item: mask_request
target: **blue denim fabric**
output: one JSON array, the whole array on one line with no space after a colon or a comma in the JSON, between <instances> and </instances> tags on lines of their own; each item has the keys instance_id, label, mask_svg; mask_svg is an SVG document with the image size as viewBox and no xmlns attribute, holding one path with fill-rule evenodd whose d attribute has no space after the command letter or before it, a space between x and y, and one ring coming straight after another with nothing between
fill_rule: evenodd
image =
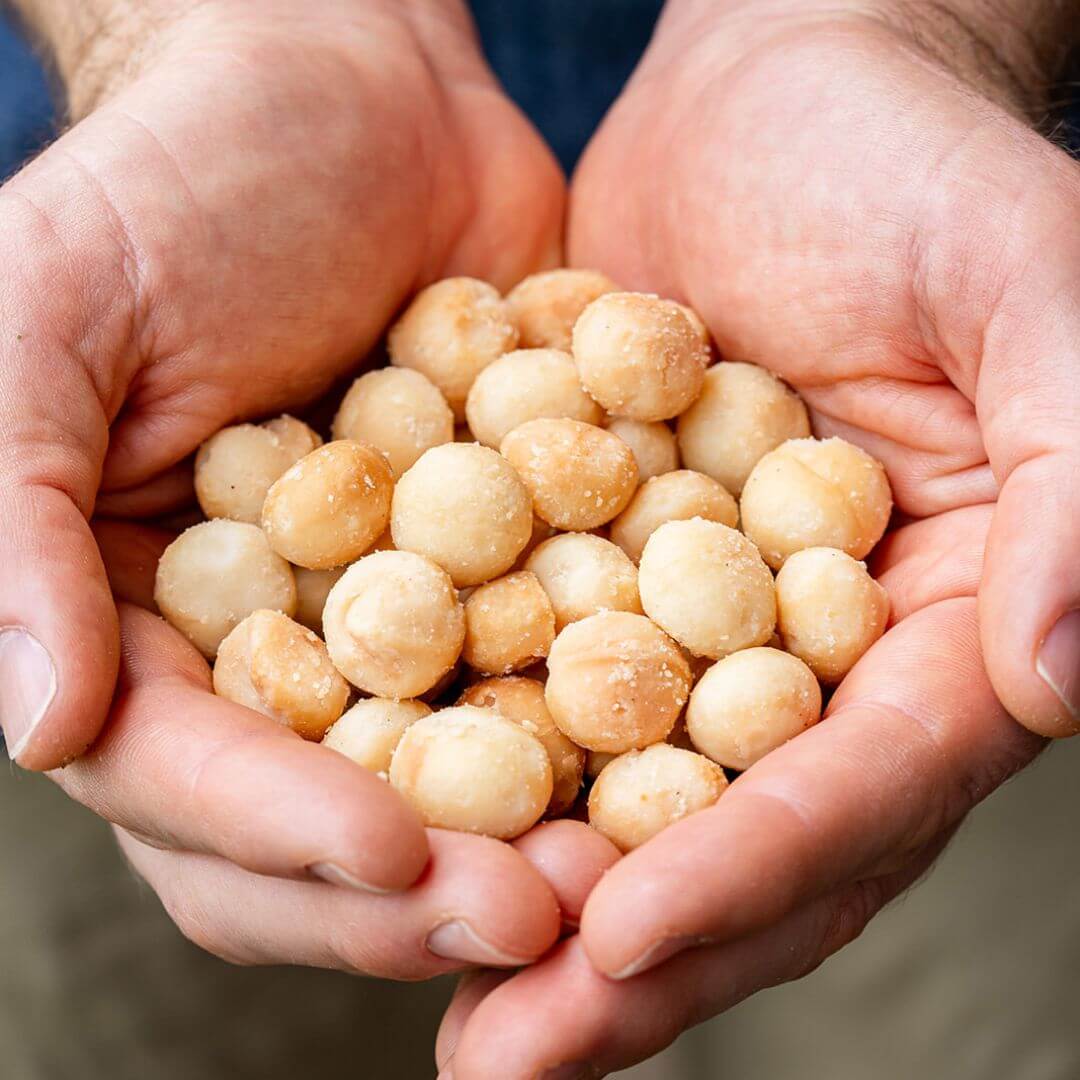
<instances>
[{"instance_id":1,"label":"blue denim fabric","mask_svg":"<svg viewBox=\"0 0 1080 1080\"><path fill-rule=\"evenodd\" d=\"M6 178L47 141L53 131L53 114L46 79L38 60L16 33L8 18L0 11L0 179Z\"/></svg>"}]
</instances>

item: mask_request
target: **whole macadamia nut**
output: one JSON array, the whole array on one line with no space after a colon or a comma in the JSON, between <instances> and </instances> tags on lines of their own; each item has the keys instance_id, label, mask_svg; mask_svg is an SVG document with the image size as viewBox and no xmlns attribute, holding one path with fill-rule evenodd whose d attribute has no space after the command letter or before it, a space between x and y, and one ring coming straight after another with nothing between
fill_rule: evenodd
<instances>
[{"instance_id":1,"label":"whole macadamia nut","mask_svg":"<svg viewBox=\"0 0 1080 1080\"><path fill-rule=\"evenodd\" d=\"M566 533L553 537L539 545L526 561L525 568L536 576L550 600L554 612L556 631L560 631L568 624L605 610L625 611L642 614L637 581L637 569L621 549L606 539L585 533Z\"/></svg>"},{"instance_id":2,"label":"whole macadamia nut","mask_svg":"<svg viewBox=\"0 0 1080 1080\"><path fill-rule=\"evenodd\" d=\"M611 523L610 538L634 561L639 561L646 542L657 528L669 521L688 520L695 517L717 522L733 528L737 525L739 515L736 501L719 482L703 474L689 470L677 470L650 479L639 488L627 508Z\"/></svg>"},{"instance_id":3,"label":"whole macadamia nut","mask_svg":"<svg viewBox=\"0 0 1080 1080\"><path fill-rule=\"evenodd\" d=\"M687 409L700 393L710 354L699 333L677 304L648 294L610 293L589 304L576 323L573 336L573 353L585 389L611 414L646 421L658 421L673 417Z\"/></svg>"},{"instance_id":4,"label":"whole macadamia nut","mask_svg":"<svg viewBox=\"0 0 1080 1080\"><path fill-rule=\"evenodd\" d=\"M373 445L386 455L395 476L401 476L429 448L454 441L454 415L439 389L420 372L412 369L391 367L371 371L357 378L346 394L334 419L332 432L334 439L349 439Z\"/></svg>"},{"instance_id":5,"label":"whole macadamia nut","mask_svg":"<svg viewBox=\"0 0 1080 1080\"><path fill-rule=\"evenodd\" d=\"M466 398L476 376L499 356L517 347L519 336L511 308L491 284L467 277L443 279L421 291L389 333L388 349L392 365L417 370L427 377L442 393L458 420L463 419Z\"/></svg>"},{"instance_id":6,"label":"whole macadamia nut","mask_svg":"<svg viewBox=\"0 0 1080 1080\"><path fill-rule=\"evenodd\" d=\"M808 438L788 441L764 456L754 468L745 485L740 503L743 531L756 543L767 563L777 570L792 553L811 547L835 547L858 559L865 557L884 534L892 509L891 491L883 466L865 451L837 437L821 441Z\"/></svg>"},{"instance_id":7,"label":"whole macadamia nut","mask_svg":"<svg viewBox=\"0 0 1080 1080\"><path fill-rule=\"evenodd\" d=\"M701 395L679 418L677 426L678 443L684 466L717 478L732 494L739 495L752 469L763 456L787 440L810 436L810 426L806 408L798 396L766 369L748 363L722 362L707 369Z\"/></svg>"},{"instance_id":8,"label":"whole macadamia nut","mask_svg":"<svg viewBox=\"0 0 1080 1080\"><path fill-rule=\"evenodd\" d=\"M767 754L817 722L821 717L822 699L820 687L812 671L797 657L773 648L757 647L735 653L716 663L706 671L692 691L686 715L687 732L695 748L720 765L740 771L748 768Z\"/></svg>"},{"instance_id":9,"label":"whole macadamia nut","mask_svg":"<svg viewBox=\"0 0 1080 1080\"><path fill-rule=\"evenodd\" d=\"M523 571L509 574L477 587L464 603L466 634L462 654L463 660L477 671L492 675L504 675L520 669L546 657L555 636L555 618L551 602L534 574Z\"/></svg>"},{"instance_id":10,"label":"whole macadamia nut","mask_svg":"<svg viewBox=\"0 0 1080 1080\"><path fill-rule=\"evenodd\" d=\"M322 740L323 745L340 753L365 768L388 777L392 756L406 729L418 720L431 715L432 709L422 702L411 700L397 700L373 697L359 700L342 715L326 733Z\"/></svg>"},{"instance_id":11,"label":"whole macadamia nut","mask_svg":"<svg viewBox=\"0 0 1080 1080\"><path fill-rule=\"evenodd\" d=\"M716 803L729 783L720 767L700 754L660 743L643 750L626 753L611 761L601 772L594 784L589 797L589 824L626 853L643 844L668 826Z\"/></svg>"},{"instance_id":12,"label":"whole macadamia nut","mask_svg":"<svg viewBox=\"0 0 1080 1080\"><path fill-rule=\"evenodd\" d=\"M522 348L553 348L567 351L571 348L573 327L586 307L593 301L606 293L618 291L618 287L604 274L593 270L558 269L530 275L514 287L506 297L520 331L520 340Z\"/></svg>"},{"instance_id":13,"label":"whole macadamia nut","mask_svg":"<svg viewBox=\"0 0 1080 1080\"><path fill-rule=\"evenodd\" d=\"M602 409L582 388L575 363L569 354L555 349L522 349L505 354L482 371L470 389L466 405L468 426L480 443L498 449L507 434L522 423L538 418L569 418L596 425L602 418Z\"/></svg>"},{"instance_id":14,"label":"whole macadamia nut","mask_svg":"<svg viewBox=\"0 0 1080 1080\"><path fill-rule=\"evenodd\" d=\"M822 682L834 684L840 681L885 630L889 612L889 598L883 587L871 577L863 563L836 549L820 547L804 549L790 556L776 577L779 630L785 649L805 662Z\"/></svg>"},{"instance_id":15,"label":"whole macadamia nut","mask_svg":"<svg viewBox=\"0 0 1080 1080\"><path fill-rule=\"evenodd\" d=\"M566 626L557 636L548 657L549 675L545 690L548 707L557 726L570 739L586 749L618 753L662 741L672 729L689 695L691 671L677 645L647 617L624 612L603 612Z\"/></svg>"},{"instance_id":16,"label":"whole macadamia nut","mask_svg":"<svg viewBox=\"0 0 1080 1080\"><path fill-rule=\"evenodd\" d=\"M329 593L323 617L326 643L335 666L351 683L369 694L396 699L413 698L433 688L458 660L465 635L465 616L449 575L432 561L406 551L383 551L366 556L350 567Z\"/></svg>"},{"instance_id":17,"label":"whole macadamia nut","mask_svg":"<svg viewBox=\"0 0 1080 1080\"><path fill-rule=\"evenodd\" d=\"M166 548L157 567L154 599L163 616L209 658L213 657L224 638L251 613L264 608L294 615L297 603L296 585L290 565L272 550L264 533L256 526L221 518L190 527Z\"/></svg>"},{"instance_id":18,"label":"whole macadamia nut","mask_svg":"<svg viewBox=\"0 0 1080 1080\"><path fill-rule=\"evenodd\" d=\"M543 684L534 679L517 676L484 679L467 689L462 695L458 703L494 710L506 719L521 725L543 744L550 758L553 774L553 792L547 811L549 815L561 814L573 805L581 788L586 753L558 730L547 708Z\"/></svg>"},{"instance_id":19,"label":"whole macadamia nut","mask_svg":"<svg viewBox=\"0 0 1080 1080\"><path fill-rule=\"evenodd\" d=\"M675 435L667 424L658 421L650 422L612 416L607 423L607 430L627 443L633 453L641 482L679 468L679 456Z\"/></svg>"},{"instance_id":20,"label":"whole macadamia nut","mask_svg":"<svg viewBox=\"0 0 1080 1080\"><path fill-rule=\"evenodd\" d=\"M245 424L224 428L202 444L196 456L194 471L194 485L200 507L208 518L225 518L255 524L259 523L265 497L272 484L294 463L321 445L322 439L305 424L289 416L283 416L261 425Z\"/></svg>"},{"instance_id":21,"label":"whole macadamia nut","mask_svg":"<svg viewBox=\"0 0 1080 1080\"><path fill-rule=\"evenodd\" d=\"M605 524L625 508L638 484L638 471L632 452L627 444L611 433L595 426L571 419L537 419L525 423L512 430L504 439L501 448L502 454L518 472L531 495L536 514L551 525L564 530L587 531Z\"/></svg>"},{"instance_id":22,"label":"whole macadamia nut","mask_svg":"<svg viewBox=\"0 0 1080 1080\"><path fill-rule=\"evenodd\" d=\"M465 705L442 710L413 723L403 734L391 761L390 783L412 804L427 826L481 834L509 840L524 833L541 817L551 798L553 787L552 770L547 750L535 736L492 710Z\"/></svg>"},{"instance_id":23,"label":"whole macadamia nut","mask_svg":"<svg viewBox=\"0 0 1080 1080\"><path fill-rule=\"evenodd\" d=\"M444 568L459 588L486 582L510 570L532 536L533 510L528 490L510 463L497 452L478 444L451 443L428 450L399 480L392 499L391 529L396 548L422 554Z\"/></svg>"},{"instance_id":24,"label":"whole macadamia nut","mask_svg":"<svg viewBox=\"0 0 1080 1080\"><path fill-rule=\"evenodd\" d=\"M251 614L233 629L220 645L213 671L213 685L216 694L259 712L287 726L306 739L318 740L341 715L348 701L349 687L331 662L323 641L314 633L280 612L260 610Z\"/></svg>"},{"instance_id":25,"label":"whole macadamia nut","mask_svg":"<svg viewBox=\"0 0 1080 1080\"><path fill-rule=\"evenodd\" d=\"M346 570L344 566L328 570L311 570L301 567L293 567L297 596L297 603L294 618L300 623L318 634L322 634L322 614L330 591Z\"/></svg>"},{"instance_id":26,"label":"whole macadamia nut","mask_svg":"<svg viewBox=\"0 0 1080 1080\"><path fill-rule=\"evenodd\" d=\"M329 569L351 562L370 549L388 525L394 482L389 463L381 451L366 443L339 439L322 447L300 460L272 485L263 506L262 526L274 550L294 564L311 569Z\"/></svg>"}]
</instances>

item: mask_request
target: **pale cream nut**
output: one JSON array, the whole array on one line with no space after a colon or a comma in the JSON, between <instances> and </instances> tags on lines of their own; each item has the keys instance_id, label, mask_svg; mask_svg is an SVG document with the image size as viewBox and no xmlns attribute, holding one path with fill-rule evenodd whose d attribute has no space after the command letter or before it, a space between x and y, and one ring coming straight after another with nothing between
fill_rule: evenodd
<instances>
[{"instance_id":1,"label":"pale cream nut","mask_svg":"<svg viewBox=\"0 0 1080 1080\"><path fill-rule=\"evenodd\" d=\"M342 715L326 733L322 740L323 745L340 753L361 766L387 778L393 753L406 729L418 720L432 714L432 709L422 702L413 700L396 700L377 697L360 699Z\"/></svg>"},{"instance_id":2,"label":"pale cream nut","mask_svg":"<svg viewBox=\"0 0 1080 1080\"><path fill-rule=\"evenodd\" d=\"M630 447L638 467L639 479L643 483L653 477L679 469L679 455L676 437L668 425L659 421L648 422L622 417L609 417L606 424L607 430L619 437Z\"/></svg>"},{"instance_id":3,"label":"pale cream nut","mask_svg":"<svg viewBox=\"0 0 1080 1080\"><path fill-rule=\"evenodd\" d=\"M598 270L558 269L531 275L517 284L506 297L520 331L520 340L522 348L553 348L567 351L571 348L573 327L588 304L606 293L618 291L617 285Z\"/></svg>"},{"instance_id":4,"label":"pale cream nut","mask_svg":"<svg viewBox=\"0 0 1080 1080\"><path fill-rule=\"evenodd\" d=\"M464 603L466 632L461 658L475 670L490 675L504 675L526 667L546 657L555 636L555 617L551 602L536 576L529 572L522 571L509 574L477 587Z\"/></svg>"}]
</instances>

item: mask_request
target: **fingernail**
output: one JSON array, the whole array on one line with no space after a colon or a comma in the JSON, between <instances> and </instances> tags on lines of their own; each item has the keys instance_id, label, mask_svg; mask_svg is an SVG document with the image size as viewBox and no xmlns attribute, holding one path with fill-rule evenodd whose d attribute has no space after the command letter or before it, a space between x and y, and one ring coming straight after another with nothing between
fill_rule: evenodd
<instances>
[{"instance_id":1,"label":"fingernail","mask_svg":"<svg viewBox=\"0 0 1080 1080\"><path fill-rule=\"evenodd\" d=\"M569 1063L545 1071L538 1080L588 1080L593 1074L591 1067L582 1063Z\"/></svg>"},{"instance_id":2,"label":"fingernail","mask_svg":"<svg viewBox=\"0 0 1080 1080\"><path fill-rule=\"evenodd\" d=\"M54 699L57 687L55 667L48 653L35 637L22 628L8 627L0 630L0 721L10 758L16 759L28 743Z\"/></svg>"},{"instance_id":3,"label":"fingernail","mask_svg":"<svg viewBox=\"0 0 1080 1080\"><path fill-rule=\"evenodd\" d=\"M329 884L357 890L378 895L385 895L392 891L373 886L361 880L336 864L328 862L322 862L309 865L308 870L311 875Z\"/></svg>"},{"instance_id":4,"label":"fingernail","mask_svg":"<svg viewBox=\"0 0 1080 1080\"><path fill-rule=\"evenodd\" d=\"M610 975L613 980L628 979L660 965L685 950L710 943L708 938L682 935L660 940L648 948L638 957L624 968Z\"/></svg>"},{"instance_id":5,"label":"fingernail","mask_svg":"<svg viewBox=\"0 0 1080 1080\"><path fill-rule=\"evenodd\" d=\"M1049 685L1074 720L1080 720L1080 610L1075 610L1064 615L1051 630L1043 642L1037 658L1036 669L1041 678Z\"/></svg>"},{"instance_id":6,"label":"fingernail","mask_svg":"<svg viewBox=\"0 0 1080 1080\"><path fill-rule=\"evenodd\" d=\"M429 935L425 944L429 951L442 958L487 966L504 967L520 967L531 963L534 958L514 956L499 949L484 940L464 921L456 920L438 926Z\"/></svg>"}]
</instances>

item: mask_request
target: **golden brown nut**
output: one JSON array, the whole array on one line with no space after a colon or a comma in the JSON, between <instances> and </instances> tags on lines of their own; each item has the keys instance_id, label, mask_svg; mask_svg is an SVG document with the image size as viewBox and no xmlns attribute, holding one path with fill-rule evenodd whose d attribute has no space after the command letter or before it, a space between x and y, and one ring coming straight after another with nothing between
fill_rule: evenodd
<instances>
[{"instance_id":1,"label":"golden brown nut","mask_svg":"<svg viewBox=\"0 0 1080 1080\"><path fill-rule=\"evenodd\" d=\"M322 615L329 592L346 570L345 566L327 570L311 570L301 567L292 567L296 584L297 604L294 618L300 623L318 634L322 634Z\"/></svg>"},{"instance_id":2,"label":"golden brown nut","mask_svg":"<svg viewBox=\"0 0 1080 1080\"><path fill-rule=\"evenodd\" d=\"M609 417L606 426L607 430L616 435L630 446L638 468L639 478L642 483L653 477L679 469L679 459L677 441L669 425L659 421L649 422L620 417Z\"/></svg>"},{"instance_id":3,"label":"golden brown nut","mask_svg":"<svg viewBox=\"0 0 1080 1080\"><path fill-rule=\"evenodd\" d=\"M597 427L570 419L539 419L526 422L509 433L503 441L500 451L520 475L531 495L536 514L551 525L564 530L587 531L607 523L626 506L638 484L637 468L631 449L616 436Z\"/></svg>"},{"instance_id":4,"label":"golden brown nut","mask_svg":"<svg viewBox=\"0 0 1080 1080\"><path fill-rule=\"evenodd\" d=\"M477 587L465 602L466 633L462 654L464 661L477 671L492 675L504 675L523 668L546 657L555 636L555 617L550 600L535 575L528 572L514 572Z\"/></svg>"},{"instance_id":5,"label":"golden brown nut","mask_svg":"<svg viewBox=\"0 0 1080 1080\"><path fill-rule=\"evenodd\" d=\"M161 614L206 656L212 659L223 639L249 614L263 608L278 610L290 616L296 611L297 597L293 573L287 562L272 551L263 532L255 526L226 519L217 519L188 528L165 550L157 568L154 597Z\"/></svg>"},{"instance_id":6,"label":"golden brown nut","mask_svg":"<svg viewBox=\"0 0 1080 1080\"><path fill-rule=\"evenodd\" d=\"M213 687L218 695L259 712L287 726L306 739L319 740L345 709L349 694L348 685L332 664L324 644L319 637L284 614L269 610L258 610L247 617L222 641L213 670Z\"/></svg>"},{"instance_id":7,"label":"golden brown nut","mask_svg":"<svg viewBox=\"0 0 1080 1080\"><path fill-rule=\"evenodd\" d=\"M387 778L393 754L405 730L418 720L433 713L431 708L422 702L413 700L397 700L373 697L359 700L341 716L326 733L322 740L323 745L342 754L358 764Z\"/></svg>"},{"instance_id":8,"label":"golden brown nut","mask_svg":"<svg viewBox=\"0 0 1080 1080\"><path fill-rule=\"evenodd\" d=\"M516 285L506 297L520 330L520 340L522 348L552 348L568 351L571 347L573 326L585 308L601 295L619 290L614 282L598 271L569 269L559 269L530 275Z\"/></svg>"},{"instance_id":9,"label":"golden brown nut","mask_svg":"<svg viewBox=\"0 0 1080 1080\"><path fill-rule=\"evenodd\" d=\"M590 750L586 752L585 775L590 779L595 780L606 766L618 756L618 754Z\"/></svg>"},{"instance_id":10,"label":"golden brown nut","mask_svg":"<svg viewBox=\"0 0 1080 1080\"><path fill-rule=\"evenodd\" d=\"M698 313L688 305L676 302L676 305L691 324L702 343L711 353L712 349L712 342L710 333L704 321Z\"/></svg>"}]
</instances>

